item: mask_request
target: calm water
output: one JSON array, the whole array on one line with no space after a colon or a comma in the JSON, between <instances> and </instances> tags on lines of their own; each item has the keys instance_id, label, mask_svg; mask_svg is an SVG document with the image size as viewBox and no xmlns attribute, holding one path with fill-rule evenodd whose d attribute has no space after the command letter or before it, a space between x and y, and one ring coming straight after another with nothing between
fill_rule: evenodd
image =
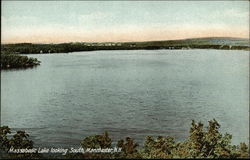
<instances>
[{"instance_id":1,"label":"calm water","mask_svg":"<svg viewBox=\"0 0 250 160\"><path fill-rule=\"evenodd\" d=\"M221 131L233 134L233 144L242 141L248 142L249 131L249 53L245 51L205 50L135 50L133 51L105 51L83 52L64 54L40 55L31 55L42 61L41 65L33 69L2 71L1 76L1 103L2 111L1 115L2 125L7 125L15 129L24 129L30 134L36 145L63 147L77 146L84 137L95 134L99 134L108 130L112 138L116 140L120 137L132 136L140 144L146 135L167 135L174 136L178 141L187 138L192 118L205 123L214 118L222 125Z\"/></svg>"}]
</instances>

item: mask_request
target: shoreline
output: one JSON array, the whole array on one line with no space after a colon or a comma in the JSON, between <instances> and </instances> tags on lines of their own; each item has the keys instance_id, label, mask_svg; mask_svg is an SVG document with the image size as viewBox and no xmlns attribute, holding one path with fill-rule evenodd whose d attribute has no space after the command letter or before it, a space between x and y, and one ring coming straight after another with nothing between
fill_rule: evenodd
<instances>
[{"instance_id":1,"label":"shoreline","mask_svg":"<svg viewBox=\"0 0 250 160\"><path fill-rule=\"evenodd\" d=\"M1 44L1 52L10 52L20 54L33 54L56 53L65 53L83 51L87 51L110 50L157 50L161 49L174 50L178 50L201 49L208 49L231 50L243 50L250 51L250 41L247 39L239 39L225 38L205 38L193 39L177 40L157 41L135 42L92 42L94 43L86 42L73 42L69 43L51 44L38 44L28 43L6 44Z\"/></svg>"}]
</instances>

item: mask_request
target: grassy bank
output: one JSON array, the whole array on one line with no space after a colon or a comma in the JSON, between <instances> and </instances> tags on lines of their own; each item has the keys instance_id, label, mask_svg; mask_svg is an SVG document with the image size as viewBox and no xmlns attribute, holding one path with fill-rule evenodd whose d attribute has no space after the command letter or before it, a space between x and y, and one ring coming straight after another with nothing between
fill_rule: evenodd
<instances>
[{"instance_id":1,"label":"grassy bank","mask_svg":"<svg viewBox=\"0 0 250 160\"><path fill-rule=\"evenodd\" d=\"M106 131L103 135L97 135L86 137L79 143L83 149L92 148L90 149L109 148L116 146L121 149L121 152L113 153L68 153L65 155L46 155L35 153L26 154L8 153L10 148L19 149L26 148L30 149L33 148L33 142L29 139L29 135L23 131L19 131L11 137L9 137L11 130L6 126L0 128L0 149L2 158L64 158L73 159L96 158L100 159L105 158L146 158L144 159L153 158L249 158L249 148L245 143L241 143L238 145L232 145L231 143L232 135L228 134L223 134L219 132L220 124L215 120L209 121L209 126L205 128L202 123L197 123L194 121L191 123L190 134L185 141L175 141L174 137L164 136L160 136L156 138L152 137L146 137L143 146L140 147L132 138L128 137L124 140L122 139L117 142L113 142Z\"/></svg>"}]
</instances>

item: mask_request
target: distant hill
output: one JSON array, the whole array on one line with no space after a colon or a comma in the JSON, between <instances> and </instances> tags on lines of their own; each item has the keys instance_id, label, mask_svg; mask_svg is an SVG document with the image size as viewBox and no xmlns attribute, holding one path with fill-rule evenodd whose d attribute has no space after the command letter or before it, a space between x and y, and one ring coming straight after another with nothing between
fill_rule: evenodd
<instances>
[{"instance_id":1,"label":"distant hill","mask_svg":"<svg viewBox=\"0 0 250 160\"><path fill-rule=\"evenodd\" d=\"M187 45L216 45L241 46L246 46L250 47L250 43L249 39L240 38L226 37L206 37L202 38L194 38L177 40L173 40L157 41L139 42L134 42L142 45L146 45L163 46L167 46L170 44L172 44L176 46L182 45L186 46Z\"/></svg>"},{"instance_id":2,"label":"distant hill","mask_svg":"<svg viewBox=\"0 0 250 160\"><path fill-rule=\"evenodd\" d=\"M205 38L199 38L187 39L185 40L190 40L194 42L197 41L205 43L214 44L224 45L243 46L250 46L250 40L245 38L241 38L225 37L209 37Z\"/></svg>"}]
</instances>

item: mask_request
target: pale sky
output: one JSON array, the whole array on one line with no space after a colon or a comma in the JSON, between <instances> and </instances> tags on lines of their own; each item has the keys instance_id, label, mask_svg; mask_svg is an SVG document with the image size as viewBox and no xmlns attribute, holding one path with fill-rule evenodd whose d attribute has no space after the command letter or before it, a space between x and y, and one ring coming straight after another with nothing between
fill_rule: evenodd
<instances>
[{"instance_id":1,"label":"pale sky","mask_svg":"<svg viewBox=\"0 0 250 160\"><path fill-rule=\"evenodd\" d=\"M22 42L43 43L80 42L128 41L147 41L192 38L197 37L234 37L249 38L249 1L105 1L26 1L2 1L2 14L1 39L2 43L18 43Z\"/></svg>"}]
</instances>

